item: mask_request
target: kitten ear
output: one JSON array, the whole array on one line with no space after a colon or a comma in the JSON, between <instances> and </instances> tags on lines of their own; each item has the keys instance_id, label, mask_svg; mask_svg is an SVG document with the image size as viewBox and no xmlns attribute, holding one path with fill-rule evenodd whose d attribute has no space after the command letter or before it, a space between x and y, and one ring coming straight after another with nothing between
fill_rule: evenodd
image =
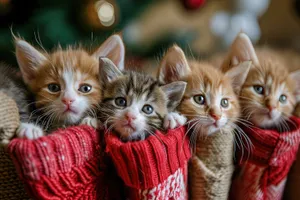
<instances>
[{"instance_id":1,"label":"kitten ear","mask_svg":"<svg viewBox=\"0 0 300 200\"><path fill-rule=\"evenodd\" d=\"M101 58L100 56L99 61L99 78L102 84L104 84L108 82L111 82L118 78L118 77L123 75L122 73L115 65L110 59L106 58Z\"/></svg>"},{"instance_id":2,"label":"kitten ear","mask_svg":"<svg viewBox=\"0 0 300 200\"><path fill-rule=\"evenodd\" d=\"M101 57L106 57L110 59L120 70L123 70L124 69L125 49L123 42L120 36L116 34L111 36L93 53L93 56L97 58L98 59Z\"/></svg>"},{"instance_id":3,"label":"kitten ear","mask_svg":"<svg viewBox=\"0 0 300 200\"><path fill-rule=\"evenodd\" d=\"M160 67L157 75L158 79L161 83L169 83L180 80L183 77L189 74L190 72L191 71L184 53L181 48L176 45L172 46L174 47L169 48L169 49L166 54L163 58L160 64Z\"/></svg>"},{"instance_id":4,"label":"kitten ear","mask_svg":"<svg viewBox=\"0 0 300 200\"><path fill-rule=\"evenodd\" d=\"M252 65L252 62L250 61L247 61L243 62L237 66L233 67L225 73L225 77L226 76L231 80L234 91L237 94L239 94L240 90L246 79L248 75L250 69Z\"/></svg>"},{"instance_id":5,"label":"kitten ear","mask_svg":"<svg viewBox=\"0 0 300 200\"><path fill-rule=\"evenodd\" d=\"M259 65L259 61L252 43L250 39L245 33L241 32L240 32L235 39L232 44L230 48L229 53L226 58L221 67L223 72L227 71L230 67L237 65L242 62L249 61L253 61L251 62L255 65Z\"/></svg>"},{"instance_id":6,"label":"kitten ear","mask_svg":"<svg viewBox=\"0 0 300 200\"><path fill-rule=\"evenodd\" d=\"M289 74L290 78L294 80L295 82L296 80L296 97L298 102L300 99L300 70L296 70L298 71L295 71L291 73L290 72L290 76Z\"/></svg>"},{"instance_id":7,"label":"kitten ear","mask_svg":"<svg viewBox=\"0 0 300 200\"><path fill-rule=\"evenodd\" d=\"M174 82L161 86L162 91L165 93L168 99L168 103L167 106L169 111L173 111L180 103L184 94L186 87L187 83L182 81L177 81L175 82Z\"/></svg>"},{"instance_id":8,"label":"kitten ear","mask_svg":"<svg viewBox=\"0 0 300 200\"><path fill-rule=\"evenodd\" d=\"M27 83L31 81L31 80L35 78L36 69L46 61L47 61L47 58L35 48L25 41L20 39L16 39L15 41L16 55L17 61L19 66L22 73L23 78L26 84Z\"/></svg>"}]
</instances>

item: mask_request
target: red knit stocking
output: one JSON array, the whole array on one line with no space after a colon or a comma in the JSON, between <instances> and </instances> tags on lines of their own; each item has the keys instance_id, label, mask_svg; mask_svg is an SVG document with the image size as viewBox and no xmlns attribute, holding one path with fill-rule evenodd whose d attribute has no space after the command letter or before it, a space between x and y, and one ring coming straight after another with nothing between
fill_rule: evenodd
<instances>
[{"instance_id":1,"label":"red knit stocking","mask_svg":"<svg viewBox=\"0 0 300 200\"><path fill-rule=\"evenodd\" d=\"M265 130L257 128L242 128L250 139L253 145L252 151L249 153L249 149L245 149L249 157L246 155L239 155L241 161L238 168L237 175L233 181L231 191L231 199L244 200L244 199L251 200L277 200L281 199L283 192L288 172L296 157L300 140L300 119L293 116L288 124L291 131L282 133L272 130Z\"/></svg>"},{"instance_id":2,"label":"red knit stocking","mask_svg":"<svg viewBox=\"0 0 300 200\"><path fill-rule=\"evenodd\" d=\"M165 135L157 131L155 135L150 137L143 141L122 143L114 134L108 134L106 137L106 151L108 152L112 159L119 175L122 179L127 187L126 191L127 196L130 200L145 199L161 199L165 200L169 199L184 200L188 199L187 190L187 162L191 155L188 143L188 138L185 138L185 127L181 127L175 130L171 130Z\"/></svg>"},{"instance_id":3,"label":"red knit stocking","mask_svg":"<svg viewBox=\"0 0 300 200\"><path fill-rule=\"evenodd\" d=\"M98 140L98 134L93 128L86 126L72 127L63 130L59 130L49 135L36 140L20 139L14 139L9 145L9 152L13 160L21 179L25 184L27 190L34 199L49 199L53 200L64 199L97 199L104 200L121 199L114 195L119 194L114 187L114 192L111 193L109 179L111 178L109 169L111 167L104 157Z\"/></svg>"}]
</instances>

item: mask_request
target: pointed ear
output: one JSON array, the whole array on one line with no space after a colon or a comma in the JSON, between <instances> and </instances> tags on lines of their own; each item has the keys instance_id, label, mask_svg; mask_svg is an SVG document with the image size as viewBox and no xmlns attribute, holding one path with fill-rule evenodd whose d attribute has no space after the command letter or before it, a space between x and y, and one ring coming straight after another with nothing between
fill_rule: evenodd
<instances>
[{"instance_id":1,"label":"pointed ear","mask_svg":"<svg viewBox=\"0 0 300 200\"><path fill-rule=\"evenodd\" d=\"M234 67L233 67L225 73L225 77L226 75L232 83L233 88L235 93L238 94L240 93L241 88L246 80L247 77L250 69L252 65L252 62L250 61L245 61L238 65Z\"/></svg>"},{"instance_id":2,"label":"pointed ear","mask_svg":"<svg viewBox=\"0 0 300 200\"><path fill-rule=\"evenodd\" d=\"M31 80L35 78L36 74L36 69L45 62L47 61L47 58L35 48L25 41L20 39L16 39L15 41L16 55L17 61L19 66L22 73L23 78L26 84L27 83L31 81Z\"/></svg>"},{"instance_id":3,"label":"pointed ear","mask_svg":"<svg viewBox=\"0 0 300 200\"><path fill-rule=\"evenodd\" d=\"M296 70L298 71L295 71L291 73L290 72L290 76L289 74L290 78L294 80L295 82L296 80L296 94L295 92L296 96L297 102L300 102L300 70Z\"/></svg>"},{"instance_id":4,"label":"pointed ear","mask_svg":"<svg viewBox=\"0 0 300 200\"><path fill-rule=\"evenodd\" d=\"M99 61L99 78L101 83L105 85L106 83L114 81L114 80L123 75L122 73L115 65L110 59L106 58L101 58L100 56Z\"/></svg>"},{"instance_id":5,"label":"pointed ear","mask_svg":"<svg viewBox=\"0 0 300 200\"><path fill-rule=\"evenodd\" d=\"M226 58L221 67L222 71L226 72L230 67L235 66L242 62L249 61L253 61L251 62L255 65L259 65L259 61L254 48L250 39L246 34L241 32L237 36L233 42L230 48L229 53Z\"/></svg>"},{"instance_id":6,"label":"pointed ear","mask_svg":"<svg viewBox=\"0 0 300 200\"><path fill-rule=\"evenodd\" d=\"M161 86L162 91L165 93L168 99L168 103L167 106L169 111L173 111L180 103L184 94L186 87L187 83L182 81L175 81L177 82L172 82L172 83Z\"/></svg>"},{"instance_id":7,"label":"pointed ear","mask_svg":"<svg viewBox=\"0 0 300 200\"><path fill-rule=\"evenodd\" d=\"M106 57L110 59L120 70L123 70L124 69L125 49L123 42L120 36L116 34L111 36L93 53L93 56L97 58L98 59L101 57Z\"/></svg>"},{"instance_id":8,"label":"pointed ear","mask_svg":"<svg viewBox=\"0 0 300 200\"><path fill-rule=\"evenodd\" d=\"M159 82L164 83L169 83L180 80L183 77L189 74L190 72L191 71L184 53L181 48L176 45L175 45L169 49L166 54L163 58L160 64L160 67L157 75Z\"/></svg>"}]
</instances>

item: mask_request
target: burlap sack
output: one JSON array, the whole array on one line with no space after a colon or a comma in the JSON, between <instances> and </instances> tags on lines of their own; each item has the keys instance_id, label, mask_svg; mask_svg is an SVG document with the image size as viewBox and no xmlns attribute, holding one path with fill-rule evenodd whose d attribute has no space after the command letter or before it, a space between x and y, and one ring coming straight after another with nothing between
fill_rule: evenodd
<instances>
[{"instance_id":1,"label":"burlap sack","mask_svg":"<svg viewBox=\"0 0 300 200\"><path fill-rule=\"evenodd\" d=\"M190 191L191 199L196 200L200 199L211 200L227 200L230 188L232 175L234 170L233 157L234 133L217 133L209 137L203 138L198 138L196 146L196 151L192 157L189 166L189 187Z\"/></svg>"},{"instance_id":2,"label":"burlap sack","mask_svg":"<svg viewBox=\"0 0 300 200\"><path fill-rule=\"evenodd\" d=\"M18 109L16 103L11 98L4 94L5 93L0 92L0 199L6 200L9 199L14 199L18 200L23 199L29 199L25 191L23 183L19 179L12 161L6 150L6 146L15 135L15 132L19 125L19 118Z\"/></svg>"}]
</instances>

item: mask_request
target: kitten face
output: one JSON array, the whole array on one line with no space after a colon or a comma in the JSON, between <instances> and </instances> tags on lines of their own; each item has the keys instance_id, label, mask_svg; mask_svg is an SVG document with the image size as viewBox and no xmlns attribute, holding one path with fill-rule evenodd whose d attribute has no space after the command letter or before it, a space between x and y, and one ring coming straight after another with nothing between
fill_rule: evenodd
<instances>
[{"instance_id":1,"label":"kitten face","mask_svg":"<svg viewBox=\"0 0 300 200\"><path fill-rule=\"evenodd\" d=\"M280 124L287 120L294 108L296 101L295 94L297 90L293 75L294 74L289 74L286 68L282 62L274 57L270 57L265 54L259 55L257 56L251 43L245 34L240 34L232 45L238 50L232 51L228 61L230 57L240 61L247 60L255 60L252 66L244 85L241 90L240 96L240 100L243 111L243 117L259 127L264 128L280 127ZM237 46L243 46L248 48L238 49ZM234 61L230 64L233 65ZM238 62L234 63L238 65Z\"/></svg>"},{"instance_id":2,"label":"kitten face","mask_svg":"<svg viewBox=\"0 0 300 200\"><path fill-rule=\"evenodd\" d=\"M244 81L250 66L246 66L244 70L236 69L230 71L226 74L222 73L208 63L198 62L193 61L188 63L185 58L184 54L179 47L173 46L168 52L162 62L162 63L159 75L161 82L167 82L177 80L183 80L187 82L187 87L182 101L178 108L181 113L186 116L193 125L195 130L197 130L204 135L210 135L221 130L227 131L227 129L231 130L233 124L238 118L240 109L238 100L233 89L238 89L237 85ZM180 59L175 64L174 59ZM236 81L236 87L231 86Z\"/></svg>"},{"instance_id":3,"label":"kitten face","mask_svg":"<svg viewBox=\"0 0 300 200\"><path fill-rule=\"evenodd\" d=\"M89 54L85 51L81 49L74 49L70 48L66 50L59 49L51 54L43 54L23 40L16 40L16 51L18 62L20 66L24 80L35 95L36 99L36 108L42 113L38 120L43 122L47 126L54 123L57 126L77 124L88 112L93 113L96 106L101 99L101 91L98 77L99 71L98 60L99 56L112 56L117 64L123 65L123 57L121 49L123 44L118 36L112 36L93 54Z\"/></svg>"},{"instance_id":4,"label":"kitten face","mask_svg":"<svg viewBox=\"0 0 300 200\"><path fill-rule=\"evenodd\" d=\"M177 106L182 96L186 84L182 82L180 83L170 84L166 86L159 86L158 82L150 76L134 72L127 72L123 73L116 68L109 60L102 60L102 66L100 66L100 70L102 70L102 74L101 78L103 86L103 102L100 106L100 115L101 119L105 124L109 130L112 129L118 133L121 139L125 141L134 140L145 139L145 137L154 133L154 131L162 129L163 121L164 116L168 113L169 98L173 100L172 105L177 102Z\"/></svg>"}]
</instances>

